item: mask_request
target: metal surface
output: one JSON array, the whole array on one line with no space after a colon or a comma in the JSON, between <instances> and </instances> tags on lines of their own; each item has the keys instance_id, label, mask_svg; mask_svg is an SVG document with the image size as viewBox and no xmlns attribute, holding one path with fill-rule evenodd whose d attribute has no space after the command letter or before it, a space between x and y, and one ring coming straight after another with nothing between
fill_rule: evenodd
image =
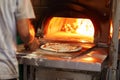
<instances>
[{"instance_id":1,"label":"metal surface","mask_svg":"<svg viewBox=\"0 0 120 80\"><path fill-rule=\"evenodd\" d=\"M104 63L104 61L106 58L108 54L107 50L108 52L108 49L106 48L94 48L93 50L83 55L81 55L77 57L71 59L70 57L70 59L62 58L57 56L53 56L40 54L40 53L39 49L33 52L24 52L22 53L22 52L17 54L18 56L18 60L20 64L24 64L38 66L48 67L57 68L69 69L76 70L94 71L101 72L103 63ZM21 55L19 54L21 54L23 55ZM24 55L22 54L26 54Z\"/></svg>"}]
</instances>

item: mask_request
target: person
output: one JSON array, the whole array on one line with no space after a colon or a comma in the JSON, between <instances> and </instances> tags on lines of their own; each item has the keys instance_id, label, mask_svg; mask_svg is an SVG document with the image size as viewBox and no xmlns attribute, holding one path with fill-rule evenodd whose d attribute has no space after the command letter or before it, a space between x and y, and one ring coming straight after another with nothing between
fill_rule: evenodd
<instances>
[{"instance_id":1,"label":"person","mask_svg":"<svg viewBox=\"0 0 120 80\"><path fill-rule=\"evenodd\" d=\"M29 25L31 24L30 19L36 18L35 17L31 1L29 0L0 0L0 80L17 80L19 76L18 63L16 56L16 41L16 36L17 32L18 32L25 45L31 50L36 50L39 46L39 42L37 38L36 39L35 34L31 34L30 28L34 26ZM33 32L33 29L32 30Z\"/></svg>"}]
</instances>

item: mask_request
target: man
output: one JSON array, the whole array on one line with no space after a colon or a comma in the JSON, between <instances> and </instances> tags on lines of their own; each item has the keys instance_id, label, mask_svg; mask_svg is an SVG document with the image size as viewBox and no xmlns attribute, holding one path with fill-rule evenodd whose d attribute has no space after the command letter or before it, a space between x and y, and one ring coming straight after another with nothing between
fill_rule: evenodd
<instances>
[{"instance_id":1,"label":"man","mask_svg":"<svg viewBox=\"0 0 120 80\"><path fill-rule=\"evenodd\" d=\"M30 31L30 27L33 27L30 24L30 23L29 19L31 18L35 18L32 6L30 0L0 0L0 80L14 80L18 79L19 75L18 74L18 63L16 57L16 32L17 30L21 38L27 47L29 47L30 50L34 50L38 48L39 44L38 40L34 37L34 33L33 36Z\"/></svg>"}]
</instances>

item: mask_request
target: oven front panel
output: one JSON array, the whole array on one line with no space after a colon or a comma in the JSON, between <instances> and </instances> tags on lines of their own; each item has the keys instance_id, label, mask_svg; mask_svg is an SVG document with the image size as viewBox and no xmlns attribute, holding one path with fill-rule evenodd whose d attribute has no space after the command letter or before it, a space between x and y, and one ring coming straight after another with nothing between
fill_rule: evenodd
<instances>
[{"instance_id":1,"label":"oven front panel","mask_svg":"<svg viewBox=\"0 0 120 80\"><path fill-rule=\"evenodd\" d=\"M110 36L110 5L108 0L103 0L99 2L100 1L94 0L89 1L87 0L59 0L55 1L57 0L46 1L48 0L41 0L41 4L40 2L41 7L39 7L41 12L39 15L39 23L38 27L42 29L41 30L42 32L40 34L42 33L42 37L44 37L44 33L47 32L44 30L48 27L47 25L51 24L49 23L52 19L52 18L56 17L71 18L81 18L90 19L92 22L94 26L94 43L102 43L109 44ZM56 23L58 20L54 23L56 24Z\"/></svg>"}]
</instances>

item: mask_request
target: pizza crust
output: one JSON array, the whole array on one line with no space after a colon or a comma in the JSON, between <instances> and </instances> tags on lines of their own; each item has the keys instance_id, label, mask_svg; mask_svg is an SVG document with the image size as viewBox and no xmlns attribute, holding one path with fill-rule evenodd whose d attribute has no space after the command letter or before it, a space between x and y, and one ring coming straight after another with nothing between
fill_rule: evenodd
<instances>
[{"instance_id":1,"label":"pizza crust","mask_svg":"<svg viewBox=\"0 0 120 80\"><path fill-rule=\"evenodd\" d=\"M73 44L75 45L67 43L66 43L46 43L42 45L41 44L40 48L45 50L57 52L75 52L81 50L83 48L81 46L77 45Z\"/></svg>"}]
</instances>

